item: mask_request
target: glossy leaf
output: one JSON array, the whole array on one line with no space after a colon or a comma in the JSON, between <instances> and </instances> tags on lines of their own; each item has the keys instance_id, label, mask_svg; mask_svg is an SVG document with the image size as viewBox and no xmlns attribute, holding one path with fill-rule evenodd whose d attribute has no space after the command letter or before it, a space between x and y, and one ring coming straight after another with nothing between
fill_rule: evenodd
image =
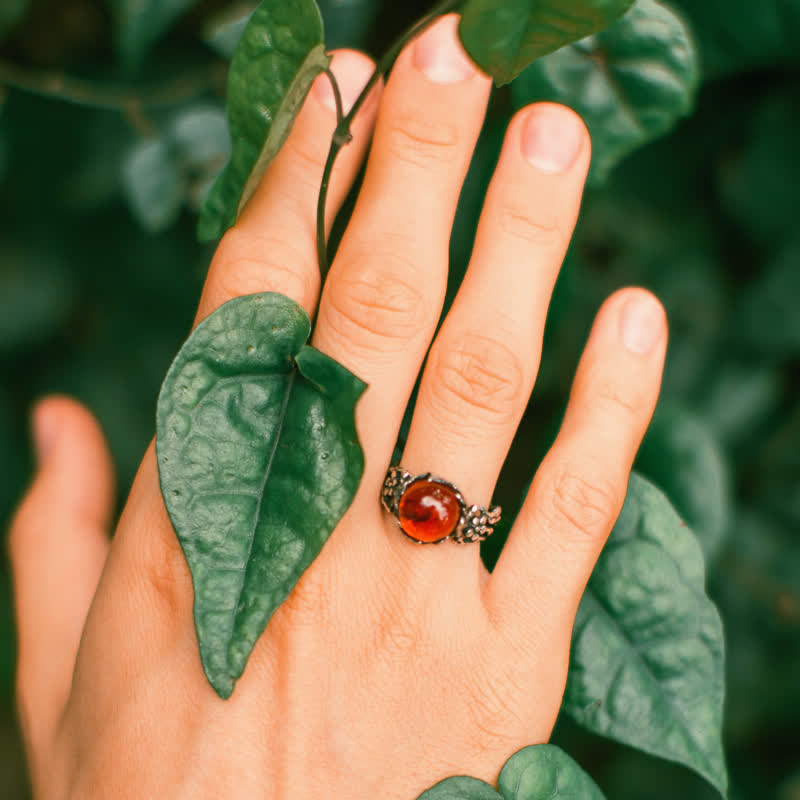
<instances>
[{"instance_id":1,"label":"glossy leaf","mask_svg":"<svg viewBox=\"0 0 800 800\"><path fill-rule=\"evenodd\" d=\"M726 797L727 777L721 741L724 688L724 647L722 627L717 610L706 594L703 557L697 540L660 491L635 473L631 478L625 506L591 578L576 619L564 709L585 728L659 757L681 763L695 770Z\"/></svg>"},{"instance_id":2,"label":"glossy leaf","mask_svg":"<svg viewBox=\"0 0 800 800\"><path fill-rule=\"evenodd\" d=\"M569 756L556 746L544 744L528 747L518 752L503 767L498 780L498 787L505 800L589 800L603 800L603 794L586 772Z\"/></svg>"},{"instance_id":3,"label":"glossy leaf","mask_svg":"<svg viewBox=\"0 0 800 800\"><path fill-rule=\"evenodd\" d=\"M630 8L634 0L505 0L466 0L460 11L462 18L459 28L460 37L467 51L484 72L493 77L498 85L510 82L535 60L568 44L605 29Z\"/></svg>"},{"instance_id":4,"label":"glossy leaf","mask_svg":"<svg viewBox=\"0 0 800 800\"><path fill-rule=\"evenodd\" d=\"M455 776L439 782L419 796L417 800L503 800L502 796L486 782L475 778L464 776Z\"/></svg>"},{"instance_id":5,"label":"glossy leaf","mask_svg":"<svg viewBox=\"0 0 800 800\"><path fill-rule=\"evenodd\" d=\"M505 764L498 778L498 790L477 779L465 777L456 777L445 779L421 795L417 800L603 800L603 794L585 771L572 759L556 746L545 744L527 747L514 754Z\"/></svg>"},{"instance_id":6,"label":"glossy leaf","mask_svg":"<svg viewBox=\"0 0 800 800\"><path fill-rule=\"evenodd\" d=\"M719 445L713 433L703 421L686 409L672 405L662 405L656 413L637 457L636 469L665 493L683 519L697 535L707 561L713 559L718 553L728 529L731 502L728 469Z\"/></svg>"},{"instance_id":7,"label":"glossy leaf","mask_svg":"<svg viewBox=\"0 0 800 800\"><path fill-rule=\"evenodd\" d=\"M177 219L183 203L184 183L177 164L166 140L162 138L154 138L139 141L130 152L123 166L123 186L128 203L134 215L144 229L151 233L159 233L170 227Z\"/></svg>"},{"instance_id":8,"label":"glossy leaf","mask_svg":"<svg viewBox=\"0 0 800 800\"><path fill-rule=\"evenodd\" d=\"M202 659L208 679L221 697L229 696L257 640L273 614L309 566L352 501L363 471L363 457L354 426L354 409L365 385L342 366L305 344L311 325L305 312L288 298L275 294L260 294L232 300L197 326L171 366L159 396L157 450L163 496L192 574L195 592L194 615Z\"/></svg>"},{"instance_id":9,"label":"glossy leaf","mask_svg":"<svg viewBox=\"0 0 800 800\"><path fill-rule=\"evenodd\" d=\"M591 134L593 146L591 177L595 181L604 179L618 162L640 146L670 130L677 120L691 111L699 77L697 56L685 25L672 11L654 0L637 0L631 11L606 31L563 48L531 65L513 84L513 97L516 108L538 101L565 103L582 116Z\"/></svg>"},{"instance_id":10,"label":"glossy leaf","mask_svg":"<svg viewBox=\"0 0 800 800\"><path fill-rule=\"evenodd\" d=\"M218 238L233 224L244 205L252 194L265 170L277 154L288 135L313 81L331 62L325 50L321 15L314 0L296 0L290 4L283 0L264 0L251 17L234 54L228 77L228 118L233 149L232 158L214 184L206 200L199 224L200 239L207 240Z\"/></svg>"},{"instance_id":11,"label":"glossy leaf","mask_svg":"<svg viewBox=\"0 0 800 800\"><path fill-rule=\"evenodd\" d=\"M124 62L130 66L138 66L149 50L169 29L182 13L190 8L198 0L107 0L115 21L117 47Z\"/></svg>"}]
</instances>

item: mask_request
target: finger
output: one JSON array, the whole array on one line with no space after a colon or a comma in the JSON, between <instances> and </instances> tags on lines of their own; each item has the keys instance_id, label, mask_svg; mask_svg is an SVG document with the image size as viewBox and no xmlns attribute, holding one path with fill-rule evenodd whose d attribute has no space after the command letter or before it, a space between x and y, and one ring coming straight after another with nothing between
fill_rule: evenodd
<instances>
[{"instance_id":1,"label":"finger","mask_svg":"<svg viewBox=\"0 0 800 800\"><path fill-rule=\"evenodd\" d=\"M481 127L490 90L490 80L478 71L461 46L456 31L458 16L450 15L438 21L399 56L385 90L365 179L355 210L321 300L315 344L370 384L358 408L358 429L370 432L363 440L367 465L362 488L375 502L407 402L441 311L447 276L449 238L460 192Z\"/></svg>"},{"instance_id":2,"label":"finger","mask_svg":"<svg viewBox=\"0 0 800 800\"><path fill-rule=\"evenodd\" d=\"M17 692L23 731L34 765L47 757L47 748L68 695L81 634L108 551L108 527L113 507L114 481L111 458L99 426L87 410L67 397L52 397L39 404L34 413L34 434L39 464L37 474L12 523L9 541L13 579L18 642Z\"/></svg>"},{"instance_id":3,"label":"finger","mask_svg":"<svg viewBox=\"0 0 800 800\"><path fill-rule=\"evenodd\" d=\"M403 458L403 466L414 474L432 472L458 485L467 503L488 506L494 486L530 396L540 361L546 314L552 291L577 218L591 153L588 132L578 116L562 106L543 104L521 111L512 121L482 212L470 266L452 308L430 352ZM442 548L428 548L424 556L435 566L444 558L479 562L479 548L454 546L449 542ZM420 560L419 553L409 551L409 557Z\"/></svg>"},{"instance_id":4,"label":"finger","mask_svg":"<svg viewBox=\"0 0 800 800\"><path fill-rule=\"evenodd\" d=\"M328 77L322 74L316 80L286 142L266 172L258 188L245 207L236 225L223 238L213 259L199 305L198 321L232 298L261 291L273 291L287 295L312 313L320 289L316 247L316 223L317 203L324 168L337 122L334 98ZM378 84L358 112L352 126L353 140L339 154L332 174L326 213L326 230L329 231L339 209L355 179L369 143L381 88ZM331 68L338 81L345 109L349 110L372 74L375 64L366 56L351 49L335 52Z\"/></svg>"},{"instance_id":5,"label":"finger","mask_svg":"<svg viewBox=\"0 0 800 800\"><path fill-rule=\"evenodd\" d=\"M621 511L633 462L656 406L666 350L667 332L664 310L653 296L639 288L620 291L607 300L599 313L579 365L564 421L555 442L540 467L489 584L488 601L519 640L545 622L568 636L581 597L605 541Z\"/></svg>"}]
</instances>

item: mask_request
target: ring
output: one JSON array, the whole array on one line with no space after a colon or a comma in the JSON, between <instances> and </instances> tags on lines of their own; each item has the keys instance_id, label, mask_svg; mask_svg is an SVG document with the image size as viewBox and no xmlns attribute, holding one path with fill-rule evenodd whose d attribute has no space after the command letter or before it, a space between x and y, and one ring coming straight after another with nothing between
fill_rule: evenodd
<instances>
[{"instance_id":1,"label":"ring","mask_svg":"<svg viewBox=\"0 0 800 800\"><path fill-rule=\"evenodd\" d=\"M397 465L389 469L383 485L381 500L383 507L397 519L400 528L407 537L419 544L439 543L449 539L459 543L470 543L483 541L492 534L501 517L501 508L496 506L486 508L476 505L468 506L459 490L451 483L428 474L415 476Z\"/></svg>"}]
</instances>

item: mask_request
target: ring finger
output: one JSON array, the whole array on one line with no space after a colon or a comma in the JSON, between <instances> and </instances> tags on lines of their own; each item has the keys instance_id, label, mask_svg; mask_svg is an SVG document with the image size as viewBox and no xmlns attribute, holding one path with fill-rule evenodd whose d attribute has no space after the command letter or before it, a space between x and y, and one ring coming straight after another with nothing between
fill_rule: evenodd
<instances>
[{"instance_id":1,"label":"ring finger","mask_svg":"<svg viewBox=\"0 0 800 800\"><path fill-rule=\"evenodd\" d=\"M488 505L495 483L532 390L539 364L546 315L552 291L575 225L590 157L590 140L582 121L570 109L543 103L520 112L511 123L481 217L471 263L454 304L432 348L424 374L402 464L411 474L431 472L457 484L468 504ZM479 565L478 547L460 548L447 541L443 548L428 548L423 556L436 572L441 558ZM409 551L410 556L419 562L421 553Z\"/></svg>"}]
</instances>

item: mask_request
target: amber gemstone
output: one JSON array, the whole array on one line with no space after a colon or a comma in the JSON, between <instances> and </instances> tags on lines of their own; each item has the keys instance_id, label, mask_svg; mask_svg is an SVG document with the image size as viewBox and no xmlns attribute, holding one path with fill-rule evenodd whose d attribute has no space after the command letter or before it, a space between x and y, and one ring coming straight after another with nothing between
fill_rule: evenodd
<instances>
[{"instance_id":1,"label":"amber gemstone","mask_svg":"<svg viewBox=\"0 0 800 800\"><path fill-rule=\"evenodd\" d=\"M432 543L443 540L453 532L458 524L461 514L461 505L455 492L450 486L431 480L420 480L411 484L402 495L398 507L398 514L401 527L406 534L419 542Z\"/></svg>"}]
</instances>

